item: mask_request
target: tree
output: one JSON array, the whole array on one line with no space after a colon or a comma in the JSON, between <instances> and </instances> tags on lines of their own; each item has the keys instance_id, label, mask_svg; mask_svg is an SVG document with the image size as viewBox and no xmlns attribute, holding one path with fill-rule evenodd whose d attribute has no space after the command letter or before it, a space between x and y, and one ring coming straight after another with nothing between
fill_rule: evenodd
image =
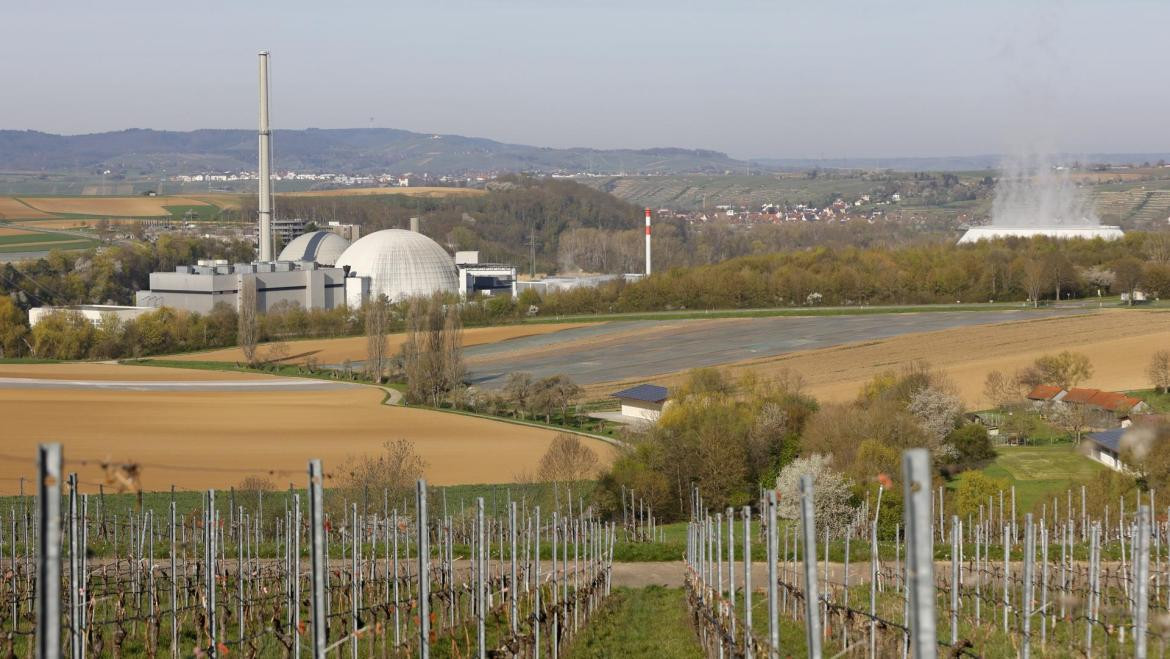
<instances>
[{"instance_id":1,"label":"tree","mask_svg":"<svg viewBox=\"0 0 1170 659\"><path fill-rule=\"evenodd\" d=\"M955 503L956 513L963 517L977 515L981 506L986 505L989 499L994 499L1000 492L1008 489L1010 483L1005 479L994 479L979 471L967 471L959 476L959 482L956 489Z\"/></svg>"},{"instance_id":2,"label":"tree","mask_svg":"<svg viewBox=\"0 0 1170 659\"><path fill-rule=\"evenodd\" d=\"M970 469L985 461L992 459L996 454L986 429L983 425L976 423L967 423L950 433L946 440L948 451L953 457L954 464L961 469Z\"/></svg>"},{"instance_id":3,"label":"tree","mask_svg":"<svg viewBox=\"0 0 1170 659\"><path fill-rule=\"evenodd\" d=\"M418 479L422 478L426 463L414 450L413 444L404 439L395 441L387 441L382 446L382 452L374 456L366 455L350 456L340 464L335 473L336 496L326 497L326 502L332 502L331 510L344 516L349 512L341 509L344 501L353 502L363 501L367 495L381 501L384 495L389 501L399 501L411 494Z\"/></svg>"},{"instance_id":4,"label":"tree","mask_svg":"<svg viewBox=\"0 0 1170 659\"><path fill-rule=\"evenodd\" d=\"M9 296L0 296L0 358L11 358L23 355L27 349L27 338L29 331L24 315Z\"/></svg>"},{"instance_id":5,"label":"tree","mask_svg":"<svg viewBox=\"0 0 1170 659\"><path fill-rule=\"evenodd\" d=\"M238 328L238 343L243 353L246 362L250 365L255 364L257 347L259 340L258 313L258 296L256 280L254 277L245 277L239 291Z\"/></svg>"},{"instance_id":6,"label":"tree","mask_svg":"<svg viewBox=\"0 0 1170 659\"><path fill-rule=\"evenodd\" d=\"M1118 260L1114 263L1113 268L1117 290L1128 295L1128 305L1133 305L1135 292L1140 284L1143 272L1142 263L1132 256Z\"/></svg>"},{"instance_id":7,"label":"tree","mask_svg":"<svg viewBox=\"0 0 1170 659\"><path fill-rule=\"evenodd\" d=\"M814 454L807 457L798 458L781 470L775 484L778 501L777 514L784 519L799 519L801 505L800 480L805 474L813 477L813 505L815 522L818 533L827 531L831 537L837 536L848 527L852 521L854 512L850 502L852 485L849 478L832 468L830 458L820 454Z\"/></svg>"},{"instance_id":8,"label":"tree","mask_svg":"<svg viewBox=\"0 0 1170 659\"><path fill-rule=\"evenodd\" d=\"M422 402L438 407L448 392L461 384L465 371L462 359L462 336L457 307L453 305L445 309L444 299L440 293L428 298L418 298L410 302L407 315L406 340L402 347L402 360L407 382L407 399L411 402Z\"/></svg>"},{"instance_id":9,"label":"tree","mask_svg":"<svg viewBox=\"0 0 1170 659\"><path fill-rule=\"evenodd\" d=\"M1097 414L1094 410L1087 405L1081 404L1072 404L1056 401L1050 407L1048 411L1048 419L1057 426L1074 436L1075 440L1079 442L1082 438L1083 432L1092 425L1093 420Z\"/></svg>"},{"instance_id":10,"label":"tree","mask_svg":"<svg viewBox=\"0 0 1170 659\"><path fill-rule=\"evenodd\" d=\"M558 433L540 460L537 473L538 479L543 482L564 483L592 479L596 474L599 464L599 460L595 452L583 443L578 435L567 433Z\"/></svg>"},{"instance_id":11,"label":"tree","mask_svg":"<svg viewBox=\"0 0 1170 659\"><path fill-rule=\"evenodd\" d=\"M388 354L387 335L390 321L389 312L389 302L385 295L378 294L367 306L365 313L365 329L367 340L367 353L366 368L368 376L376 383L381 383L384 377L388 360Z\"/></svg>"},{"instance_id":12,"label":"tree","mask_svg":"<svg viewBox=\"0 0 1170 659\"><path fill-rule=\"evenodd\" d=\"M524 372L510 372L507 377L503 389L504 393L514 410L514 416L518 414L524 416L528 408L533 389L534 383L530 373Z\"/></svg>"},{"instance_id":13,"label":"tree","mask_svg":"<svg viewBox=\"0 0 1170 659\"><path fill-rule=\"evenodd\" d=\"M996 407L1002 409L1015 405L1023 399L1024 394L1021 390L1021 383L1019 377L1010 377L997 369L988 373L985 379L983 393L984 398Z\"/></svg>"},{"instance_id":14,"label":"tree","mask_svg":"<svg viewBox=\"0 0 1170 659\"><path fill-rule=\"evenodd\" d=\"M1068 351L1063 351L1055 355L1044 355L1037 359L1034 364L1040 383L1058 386L1067 390L1091 378L1093 373L1093 369L1090 359L1085 354Z\"/></svg>"},{"instance_id":15,"label":"tree","mask_svg":"<svg viewBox=\"0 0 1170 659\"><path fill-rule=\"evenodd\" d=\"M1039 306L1039 298L1044 286L1047 273L1047 269L1044 262L1035 258L1028 258L1023 262L1021 280L1029 299L1035 306Z\"/></svg>"},{"instance_id":16,"label":"tree","mask_svg":"<svg viewBox=\"0 0 1170 659\"><path fill-rule=\"evenodd\" d=\"M1163 393L1170 393L1170 350L1161 350L1154 353L1149 364L1147 371L1148 376L1152 384Z\"/></svg>"},{"instance_id":17,"label":"tree","mask_svg":"<svg viewBox=\"0 0 1170 659\"><path fill-rule=\"evenodd\" d=\"M937 446L953 431L963 412L962 401L954 394L939 388L931 387L923 387L913 393L907 406L907 411L914 415L923 431L933 440L933 444Z\"/></svg>"},{"instance_id":18,"label":"tree","mask_svg":"<svg viewBox=\"0 0 1170 659\"><path fill-rule=\"evenodd\" d=\"M40 358L70 360L83 359L89 356L96 334L96 330L91 322L76 311L58 310L43 316L31 332L34 356Z\"/></svg>"}]
</instances>

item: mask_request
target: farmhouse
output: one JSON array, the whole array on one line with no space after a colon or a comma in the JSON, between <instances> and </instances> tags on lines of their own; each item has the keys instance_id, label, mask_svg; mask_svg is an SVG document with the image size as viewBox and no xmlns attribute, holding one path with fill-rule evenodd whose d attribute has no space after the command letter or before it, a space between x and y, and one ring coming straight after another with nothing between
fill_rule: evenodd
<instances>
[{"instance_id":1,"label":"farmhouse","mask_svg":"<svg viewBox=\"0 0 1170 659\"><path fill-rule=\"evenodd\" d=\"M617 392L611 395L620 401L622 416L649 421L657 421L668 400L668 390L662 386L647 384L643 384Z\"/></svg>"},{"instance_id":2,"label":"farmhouse","mask_svg":"<svg viewBox=\"0 0 1170 659\"><path fill-rule=\"evenodd\" d=\"M1121 393L1089 388L1071 388L1067 390L1053 385L1038 385L1025 396L1035 407L1040 408L1047 404L1059 402L1069 405L1083 406L1106 412L1124 415L1142 413L1149 411L1149 405L1138 398Z\"/></svg>"},{"instance_id":3,"label":"farmhouse","mask_svg":"<svg viewBox=\"0 0 1170 659\"><path fill-rule=\"evenodd\" d=\"M1117 428L1088 434L1084 442L1087 453L1090 458L1116 471L1128 471L1128 467L1119 458L1121 438L1129 428Z\"/></svg>"}]
</instances>

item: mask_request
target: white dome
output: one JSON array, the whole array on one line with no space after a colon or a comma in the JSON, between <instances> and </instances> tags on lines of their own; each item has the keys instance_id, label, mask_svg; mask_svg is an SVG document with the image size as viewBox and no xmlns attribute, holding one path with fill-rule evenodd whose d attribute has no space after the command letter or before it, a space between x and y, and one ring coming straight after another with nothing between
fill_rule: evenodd
<instances>
[{"instance_id":1,"label":"white dome","mask_svg":"<svg viewBox=\"0 0 1170 659\"><path fill-rule=\"evenodd\" d=\"M350 246L349 241L334 233L322 230L304 234L295 238L286 245L278 257L277 261L314 261L321 265L332 266L346 249Z\"/></svg>"},{"instance_id":2,"label":"white dome","mask_svg":"<svg viewBox=\"0 0 1170 659\"><path fill-rule=\"evenodd\" d=\"M421 233L397 229L387 229L363 236L342 253L336 263L337 268L348 266L350 276L371 277L370 296L383 294L393 301L409 297L429 295L436 292L457 292L457 274L453 258L437 243Z\"/></svg>"}]
</instances>

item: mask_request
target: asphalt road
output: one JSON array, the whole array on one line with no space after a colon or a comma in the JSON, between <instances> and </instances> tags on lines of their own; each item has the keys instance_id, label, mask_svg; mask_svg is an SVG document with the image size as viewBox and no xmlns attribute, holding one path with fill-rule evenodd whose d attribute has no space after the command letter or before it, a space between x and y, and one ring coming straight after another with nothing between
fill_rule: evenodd
<instances>
[{"instance_id":1,"label":"asphalt road","mask_svg":"<svg viewBox=\"0 0 1170 659\"><path fill-rule=\"evenodd\" d=\"M930 312L798 317L777 317L670 321L681 325L669 335L614 337L613 342L595 346L565 345L563 350L545 350L538 354L524 354L525 350L553 347L560 343L585 338L604 339L606 335L661 324L657 321L614 322L464 349L472 384L489 389L501 387L508 373L523 370L538 378L564 373L582 385L632 378L649 378L672 372L849 343L887 338L912 333L1085 312L1081 309L1034 310Z\"/></svg>"}]
</instances>

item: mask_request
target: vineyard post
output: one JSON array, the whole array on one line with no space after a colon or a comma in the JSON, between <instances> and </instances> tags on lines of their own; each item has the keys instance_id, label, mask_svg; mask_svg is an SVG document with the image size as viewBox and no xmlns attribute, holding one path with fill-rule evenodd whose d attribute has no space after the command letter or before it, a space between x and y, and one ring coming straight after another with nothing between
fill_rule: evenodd
<instances>
[{"instance_id":1,"label":"vineyard post","mask_svg":"<svg viewBox=\"0 0 1170 659\"><path fill-rule=\"evenodd\" d=\"M801 516L803 539L804 582L805 590L806 618L805 624L809 658L818 659L822 656L817 575L816 552L816 535L814 509L814 488L812 476L805 473L800 480Z\"/></svg>"},{"instance_id":2,"label":"vineyard post","mask_svg":"<svg viewBox=\"0 0 1170 659\"><path fill-rule=\"evenodd\" d=\"M69 616L70 626L70 643L72 658L81 659L81 635L79 627L79 613L81 606L78 599L79 591L79 578L77 510L77 473L72 473L68 476L69 490L69 544L70 592L69 596L70 612Z\"/></svg>"},{"instance_id":3,"label":"vineyard post","mask_svg":"<svg viewBox=\"0 0 1170 659\"><path fill-rule=\"evenodd\" d=\"M732 646L734 650L735 614L734 616L736 596L735 578L734 537L734 508L726 507L726 515L728 523L727 527L728 531L727 535L728 553L728 590L727 594L729 611L731 612L731 630Z\"/></svg>"},{"instance_id":4,"label":"vineyard post","mask_svg":"<svg viewBox=\"0 0 1170 659\"><path fill-rule=\"evenodd\" d=\"M170 504L170 571L171 575L170 594L171 616L171 656L176 659L179 655L178 644L178 610L177 599L176 544L176 503L172 497Z\"/></svg>"},{"instance_id":5,"label":"vineyard post","mask_svg":"<svg viewBox=\"0 0 1170 659\"><path fill-rule=\"evenodd\" d=\"M779 617L777 583L778 579L776 571L778 562L777 551L778 545L776 503L776 493L774 489L769 489L766 499L767 516L766 557L767 555L769 634L770 647L769 654L770 658L779 656Z\"/></svg>"},{"instance_id":6,"label":"vineyard post","mask_svg":"<svg viewBox=\"0 0 1170 659\"><path fill-rule=\"evenodd\" d=\"M951 524L951 591L950 595L951 621L950 640L952 645L958 644L959 588L959 577L960 565L958 555L958 550L961 540L959 536L958 515L952 515Z\"/></svg>"},{"instance_id":7,"label":"vineyard post","mask_svg":"<svg viewBox=\"0 0 1170 659\"><path fill-rule=\"evenodd\" d=\"M923 449L911 449L903 452L904 512L907 535L908 586L911 600L910 613L910 626L912 654L918 659L930 659L937 656L937 633L935 615L935 589L933 569L933 541L931 525L930 495L931 465L929 450Z\"/></svg>"},{"instance_id":8,"label":"vineyard post","mask_svg":"<svg viewBox=\"0 0 1170 659\"><path fill-rule=\"evenodd\" d=\"M429 558L429 542L427 518L427 496L425 479L418 479L416 486L416 508L418 541L418 567L419 583L418 588L419 610L419 653L420 659L429 659L429 595L430 589Z\"/></svg>"},{"instance_id":9,"label":"vineyard post","mask_svg":"<svg viewBox=\"0 0 1170 659\"><path fill-rule=\"evenodd\" d=\"M324 659L326 643L325 579L325 549L323 507L323 477L321 461L314 459L309 462L309 495L311 570L311 618L313 649L312 654L314 659Z\"/></svg>"},{"instance_id":10,"label":"vineyard post","mask_svg":"<svg viewBox=\"0 0 1170 659\"><path fill-rule=\"evenodd\" d=\"M1023 572L1023 588L1021 608L1023 617L1023 629L1021 649L1021 659L1026 659L1030 658L1031 640L1031 623L1034 606L1034 591L1033 587L1035 567L1034 561L1036 537L1032 513L1026 513L1025 519L1024 561Z\"/></svg>"},{"instance_id":11,"label":"vineyard post","mask_svg":"<svg viewBox=\"0 0 1170 659\"><path fill-rule=\"evenodd\" d=\"M1136 603L1134 615L1134 656L1138 659L1144 659L1147 655L1147 642L1146 633L1148 617L1149 589L1150 537L1150 519L1151 509L1147 506L1139 506L1138 513L1138 535L1135 541L1137 548L1137 561L1134 567L1136 592L1135 597Z\"/></svg>"},{"instance_id":12,"label":"vineyard post","mask_svg":"<svg viewBox=\"0 0 1170 659\"><path fill-rule=\"evenodd\" d=\"M216 588L216 542L215 525L216 521L215 506L215 489L208 489L206 500L205 525L206 581L207 592L206 609L210 644L208 652L209 656L214 657L218 654L217 641L215 592Z\"/></svg>"},{"instance_id":13,"label":"vineyard post","mask_svg":"<svg viewBox=\"0 0 1170 659\"><path fill-rule=\"evenodd\" d=\"M533 659L539 659L541 644L540 634L541 624L541 587L540 580L541 576L540 565L540 532L541 522L539 506L534 506L534 513L535 520L534 529L534 545L535 549L534 578L533 629L534 636L533 649Z\"/></svg>"},{"instance_id":14,"label":"vineyard post","mask_svg":"<svg viewBox=\"0 0 1170 659\"><path fill-rule=\"evenodd\" d=\"M742 511L743 519L744 554L744 609L745 613L744 636L744 646L745 656L750 659L753 653L752 640L753 640L752 631L753 620L752 613L752 592L751 569L752 562L751 541L751 511L750 506L744 506Z\"/></svg>"},{"instance_id":15,"label":"vineyard post","mask_svg":"<svg viewBox=\"0 0 1170 659\"><path fill-rule=\"evenodd\" d=\"M293 659L300 659L300 583L299 579L300 559L300 543L301 513L299 493L294 493L293 498L294 509L293 513L292 538L292 599L291 603L292 613L291 631L293 639Z\"/></svg>"}]
</instances>

